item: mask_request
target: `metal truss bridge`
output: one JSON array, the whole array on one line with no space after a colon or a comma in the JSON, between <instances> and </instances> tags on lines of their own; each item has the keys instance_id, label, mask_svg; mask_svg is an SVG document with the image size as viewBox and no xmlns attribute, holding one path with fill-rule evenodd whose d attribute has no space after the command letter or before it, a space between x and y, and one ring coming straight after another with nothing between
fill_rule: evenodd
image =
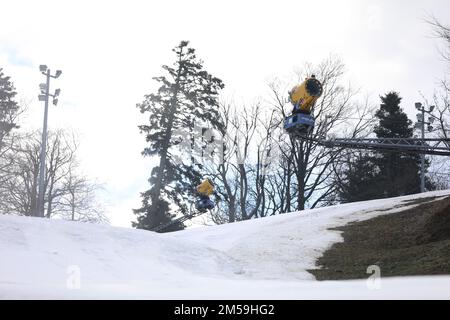
<instances>
[{"instance_id":1,"label":"metal truss bridge","mask_svg":"<svg viewBox=\"0 0 450 320\"><path fill-rule=\"evenodd\" d=\"M359 149L410 153L434 155L446 156L450 156L450 139L431 139L409 138L368 138L362 139L354 138L356 139L348 138L333 138L329 139L312 139L321 145L331 148L337 147Z\"/></svg>"}]
</instances>

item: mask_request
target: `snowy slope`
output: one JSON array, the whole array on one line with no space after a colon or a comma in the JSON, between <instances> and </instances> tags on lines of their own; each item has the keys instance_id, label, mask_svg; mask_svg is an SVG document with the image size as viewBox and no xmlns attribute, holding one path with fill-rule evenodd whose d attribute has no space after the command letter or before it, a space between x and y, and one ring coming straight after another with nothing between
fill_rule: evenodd
<instances>
[{"instance_id":1,"label":"snowy slope","mask_svg":"<svg viewBox=\"0 0 450 320\"><path fill-rule=\"evenodd\" d=\"M327 229L355 221L369 219L381 214L391 214L415 206L403 201L424 197L450 195L450 190L411 196L355 203L212 227L198 228L167 234L160 234L146 231L26 217L0 216L0 299L47 299L51 298L66 299L76 298L89 299L267 299L317 299L340 298L345 299L450 298L450 276L393 278L381 280L381 289L375 290L368 288L366 280L317 282L307 270L315 268L315 261L331 244L343 240L339 232Z\"/></svg>"}]
</instances>

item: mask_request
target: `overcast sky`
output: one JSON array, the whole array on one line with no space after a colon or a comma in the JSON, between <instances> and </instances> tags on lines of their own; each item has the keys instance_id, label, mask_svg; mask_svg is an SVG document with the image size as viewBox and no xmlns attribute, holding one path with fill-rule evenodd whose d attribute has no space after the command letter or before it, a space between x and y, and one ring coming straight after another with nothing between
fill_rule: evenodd
<instances>
[{"instance_id":1,"label":"overcast sky","mask_svg":"<svg viewBox=\"0 0 450 320\"><path fill-rule=\"evenodd\" d=\"M171 49L182 40L189 40L205 63L206 69L223 80L226 86L222 98L234 97L250 102L267 93L267 81L275 77L284 77L307 61L318 62L332 54L340 55L346 65L349 80L371 96L373 102L378 104L378 96L392 90L399 91L403 99L403 109L414 116L414 102L421 101L420 92L430 97L437 80L443 77L445 65L440 59L437 49L439 42L431 36L431 29L423 20L432 13L444 23L450 24L450 0L409 1L405 0L373 1L284 1L280 0L264 1L177 1L42 1L0 1L0 65L6 74L12 77L20 97L28 101L28 111L22 122L22 127L37 129L42 126L43 104L37 100L38 84L45 80L38 70L39 64L47 64L52 70L61 69L64 73L50 85L54 88L61 88L61 97L57 107L50 106L49 128L69 128L79 133L81 146L79 156L85 173L105 183L109 207L108 213L113 225L129 227L133 215L130 209L140 207L139 192L147 189L151 163L140 155L144 145L144 137L140 135L137 126L145 120L134 106L143 100L143 96L156 88L151 78L161 74L161 65L172 63Z\"/></svg>"}]
</instances>

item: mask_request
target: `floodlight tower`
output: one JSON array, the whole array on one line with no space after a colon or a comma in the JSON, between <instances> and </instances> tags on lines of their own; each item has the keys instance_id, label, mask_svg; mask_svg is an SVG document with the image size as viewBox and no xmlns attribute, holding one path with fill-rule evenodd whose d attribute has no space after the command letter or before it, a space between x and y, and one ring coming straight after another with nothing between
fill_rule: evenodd
<instances>
[{"instance_id":1,"label":"floodlight tower","mask_svg":"<svg viewBox=\"0 0 450 320\"><path fill-rule=\"evenodd\" d=\"M60 89L56 89L54 94L49 94L50 88L50 78L57 78L61 75L62 71L58 69L55 74L51 75L50 69L45 65L40 65L39 69L42 74L46 76L46 83L41 83L39 86L41 93L39 96L39 101L45 101L44 119L41 146L40 158L39 181L38 197L36 205L35 215L39 217L44 217L44 196L45 171L46 167L45 162L46 155L47 133L48 105L49 100L49 96L53 97L53 104L56 105L58 101L57 97L58 97L60 93Z\"/></svg>"},{"instance_id":2,"label":"floodlight tower","mask_svg":"<svg viewBox=\"0 0 450 320\"><path fill-rule=\"evenodd\" d=\"M432 123L433 123L435 119L434 115L432 115L432 111L434 110L435 106L430 106L428 111L420 102L415 102L415 108L421 112L416 115L418 121L415 125L415 129L416 128L421 130L421 135L422 141L424 141L425 135L425 123L429 132L433 131ZM421 176L420 187L421 193L425 192L425 155L421 153ZM425 119L425 113L429 114L428 123Z\"/></svg>"}]
</instances>

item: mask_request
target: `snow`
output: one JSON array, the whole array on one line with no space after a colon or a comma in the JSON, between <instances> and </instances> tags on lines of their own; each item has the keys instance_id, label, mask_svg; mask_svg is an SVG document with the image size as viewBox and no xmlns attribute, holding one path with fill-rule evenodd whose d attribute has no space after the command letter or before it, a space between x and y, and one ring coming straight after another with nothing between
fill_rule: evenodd
<instances>
[{"instance_id":1,"label":"snow","mask_svg":"<svg viewBox=\"0 0 450 320\"><path fill-rule=\"evenodd\" d=\"M100 225L27 217L0 216L0 299L450 299L450 276L441 276L381 278L378 288L371 279L344 281L317 281L307 270L315 268L315 260L334 243L342 241L340 232L328 229L356 221L364 220L383 214L393 214L414 206L408 200L434 196L441 198L450 195L450 189L410 196L354 203L323 208L212 227L196 228L165 234Z\"/></svg>"}]
</instances>

